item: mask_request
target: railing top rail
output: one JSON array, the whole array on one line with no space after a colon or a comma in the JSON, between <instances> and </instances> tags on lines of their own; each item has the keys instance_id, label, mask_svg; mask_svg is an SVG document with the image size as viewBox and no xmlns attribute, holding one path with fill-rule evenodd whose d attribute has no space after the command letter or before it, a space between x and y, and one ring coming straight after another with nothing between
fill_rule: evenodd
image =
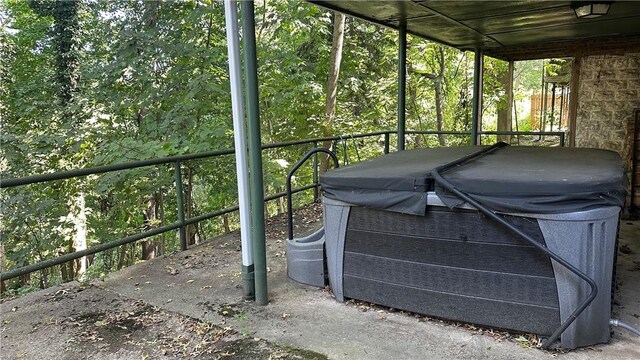
<instances>
[{"instance_id":1,"label":"railing top rail","mask_svg":"<svg viewBox=\"0 0 640 360\"><path fill-rule=\"evenodd\" d=\"M526 135L537 136L541 135L548 136L564 136L565 133L561 131L545 131L541 132L537 131L483 131L478 134L485 135Z\"/></svg>"},{"instance_id":2,"label":"railing top rail","mask_svg":"<svg viewBox=\"0 0 640 360\"><path fill-rule=\"evenodd\" d=\"M424 131L420 130L406 130L405 133L410 134L415 134L436 135L471 135L471 132L467 131L446 131L428 130Z\"/></svg>"},{"instance_id":3,"label":"railing top rail","mask_svg":"<svg viewBox=\"0 0 640 360\"><path fill-rule=\"evenodd\" d=\"M279 143L267 144L263 145L261 149L268 149L287 146L305 144L324 141L329 141L350 139L367 137L383 135L391 133L395 133L395 130L385 130L383 131L373 132L360 134L350 135L350 134L338 136L324 137L314 138L301 140L297 140Z\"/></svg>"},{"instance_id":4,"label":"railing top rail","mask_svg":"<svg viewBox=\"0 0 640 360\"><path fill-rule=\"evenodd\" d=\"M536 136L540 135L549 136L561 136L565 134L564 132L560 131L546 131L542 132L536 131L479 131L478 134L481 135L527 135ZM425 131L419 130L407 130L406 133L411 134L415 134L438 135L440 134L445 135L471 135L471 132L467 131L445 131L429 130Z\"/></svg>"},{"instance_id":5,"label":"railing top rail","mask_svg":"<svg viewBox=\"0 0 640 360\"><path fill-rule=\"evenodd\" d=\"M41 174L17 178L0 179L0 188L6 188L51 181L104 173L115 171L132 169L149 166L179 162L210 157L220 156L233 154L236 150L232 149L218 150L200 153L174 156L156 159L143 160L78 169L53 173ZM312 143L317 142L338 140L346 138L360 138L381 135L394 132L390 130L362 134L324 137L277 143L262 145L262 150L267 149Z\"/></svg>"},{"instance_id":6,"label":"railing top rail","mask_svg":"<svg viewBox=\"0 0 640 360\"><path fill-rule=\"evenodd\" d=\"M18 178L0 179L0 188L6 188L30 184L70 178L103 173L114 171L131 169L143 167L196 159L209 157L226 155L234 153L233 149L228 150L219 150L193 154L174 156L156 159L142 160L130 162L106 165L94 167L64 171L53 173L41 174Z\"/></svg>"}]
</instances>

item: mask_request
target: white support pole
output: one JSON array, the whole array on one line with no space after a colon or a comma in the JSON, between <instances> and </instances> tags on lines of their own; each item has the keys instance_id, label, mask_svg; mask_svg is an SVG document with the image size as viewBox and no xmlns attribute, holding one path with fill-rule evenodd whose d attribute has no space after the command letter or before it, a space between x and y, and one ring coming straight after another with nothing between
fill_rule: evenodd
<instances>
[{"instance_id":1,"label":"white support pole","mask_svg":"<svg viewBox=\"0 0 640 360\"><path fill-rule=\"evenodd\" d=\"M244 300L254 300L255 294L253 256L251 223L249 178L247 158L247 143L246 139L244 105L242 87L241 64L237 10L237 1L224 0L229 67L234 134L239 206L241 234L243 293Z\"/></svg>"}]
</instances>

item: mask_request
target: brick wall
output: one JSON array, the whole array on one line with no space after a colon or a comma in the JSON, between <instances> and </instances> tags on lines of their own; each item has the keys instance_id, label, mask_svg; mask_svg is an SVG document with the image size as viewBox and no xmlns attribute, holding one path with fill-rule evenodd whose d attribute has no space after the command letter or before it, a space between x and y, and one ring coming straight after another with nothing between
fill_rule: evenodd
<instances>
[{"instance_id":1,"label":"brick wall","mask_svg":"<svg viewBox=\"0 0 640 360\"><path fill-rule=\"evenodd\" d=\"M580 79L576 125L576 146L607 149L619 152L625 161L627 172L631 169L631 150L632 128L634 117L634 109L640 108L640 53L630 53L625 55L603 55L583 57L580 70Z\"/></svg>"}]
</instances>

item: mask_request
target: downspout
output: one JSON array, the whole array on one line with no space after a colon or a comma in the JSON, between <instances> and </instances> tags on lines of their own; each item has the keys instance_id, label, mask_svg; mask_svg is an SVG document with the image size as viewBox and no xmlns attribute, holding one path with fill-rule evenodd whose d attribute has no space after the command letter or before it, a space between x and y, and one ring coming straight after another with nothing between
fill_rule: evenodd
<instances>
[{"instance_id":1,"label":"downspout","mask_svg":"<svg viewBox=\"0 0 640 360\"><path fill-rule=\"evenodd\" d=\"M242 258L242 265L241 269L244 300L255 300L255 293L253 254L250 203L249 175L247 163L247 147L242 90L241 62L239 44L239 37L236 1L224 1L225 15L231 93L236 164L239 208L239 212Z\"/></svg>"}]
</instances>

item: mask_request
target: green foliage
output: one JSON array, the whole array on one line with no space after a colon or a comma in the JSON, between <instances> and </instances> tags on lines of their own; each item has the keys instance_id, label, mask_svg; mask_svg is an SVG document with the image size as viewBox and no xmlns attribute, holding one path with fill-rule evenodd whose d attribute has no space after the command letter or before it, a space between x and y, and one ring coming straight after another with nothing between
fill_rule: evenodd
<instances>
[{"instance_id":1,"label":"green foliage","mask_svg":"<svg viewBox=\"0 0 640 360\"><path fill-rule=\"evenodd\" d=\"M469 131L471 127L471 104L473 73L473 60L470 53L461 52L456 49L443 45L413 37L409 37L408 48L408 66L409 74L407 84L408 93L407 104L407 127L419 130L437 130L437 117L436 100L438 83L441 83L444 100L442 105L443 117L442 130L457 131ZM433 136L418 136L415 140L416 146L440 146L437 138ZM468 142L468 138L445 136L445 144L454 145Z\"/></svg>"},{"instance_id":2,"label":"green foliage","mask_svg":"<svg viewBox=\"0 0 640 360\"><path fill-rule=\"evenodd\" d=\"M530 60L528 61L520 61L515 63L514 78L514 90L516 95L539 91L541 88L543 60Z\"/></svg>"}]
</instances>

